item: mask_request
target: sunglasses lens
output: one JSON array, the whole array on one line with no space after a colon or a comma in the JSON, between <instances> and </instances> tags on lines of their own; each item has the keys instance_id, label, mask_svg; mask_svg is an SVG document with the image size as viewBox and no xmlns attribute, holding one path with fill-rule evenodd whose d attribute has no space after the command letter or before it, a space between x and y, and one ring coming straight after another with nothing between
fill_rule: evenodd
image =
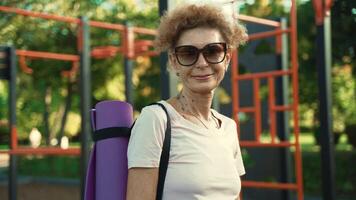
<instances>
[{"instance_id":1,"label":"sunglasses lens","mask_svg":"<svg viewBox=\"0 0 356 200\"><path fill-rule=\"evenodd\" d=\"M226 47L224 43L218 43L214 44L210 44L205 47L203 51L203 54L207 62L214 64L222 62L224 60L226 52Z\"/></svg>"},{"instance_id":2,"label":"sunglasses lens","mask_svg":"<svg viewBox=\"0 0 356 200\"><path fill-rule=\"evenodd\" d=\"M182 47L178 47L175 49L175 53L179 63L182 65L187 66L189 66L195 63L198 56L198 49L193 46L180 46Z\"/></svg>"},{"instance_id":3,"label":"sunglasses lens","mask_svg":"<svg viewBox=\"0 0 356 200\"><path fill-rule=\"evenodd\" d=\"M180 64L184 66L191 66L195 64L197 61L200 53L201 51L206 61L207 62L211 64L215 64L219 63L223 61L226 55L226 43L210 43L212 44L207 44L204 48L200 49L194 46L188 45L180 46L175 48L175 54L177 59L179 63Z\"/></svg>"}]
</instances>

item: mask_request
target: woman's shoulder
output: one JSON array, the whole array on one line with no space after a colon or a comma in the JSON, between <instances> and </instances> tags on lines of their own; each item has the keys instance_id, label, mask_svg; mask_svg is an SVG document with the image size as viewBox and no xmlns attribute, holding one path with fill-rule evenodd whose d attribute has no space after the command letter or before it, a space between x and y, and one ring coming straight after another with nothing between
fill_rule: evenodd
<instances>
[{"instance_id":1,"label":"woman's shoulder","mask_svg":"<svg viewBox=\"0 0 356 200\"><path fill-rule=\"evenodd\" d=\"M166 114L164 110L163 110L161 106L157 105L157 103L163 104L166 107L165 103L161 101L159 101L159 102L148 105L142 108L141 113L140 113L138 118L140 119L141 118L145 119L152 120L166 121Z\"/></svg>"}]
</instances>

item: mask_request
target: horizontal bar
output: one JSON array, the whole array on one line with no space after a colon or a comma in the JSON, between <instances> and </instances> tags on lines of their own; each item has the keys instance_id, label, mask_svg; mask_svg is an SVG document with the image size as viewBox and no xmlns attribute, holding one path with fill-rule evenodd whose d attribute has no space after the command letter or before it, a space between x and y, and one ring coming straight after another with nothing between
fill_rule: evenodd
<instances>
[{"instance_id":1,"label":"horizontal bar","mask_svg":"<svg viewBox=\"0 0 356 200\"><path fill-rule=\"evenodd\" d=\"M240 14L236 17L240 20L243 21L256 23L270 26L275 27L280 27L280 22L272 20L265 19L249 16L241 14Z\"/></svg>"},{"instance_id":2,"label":"horizontal bar","mask_svg":"<svg viewBox=\"0 0 356 200\"><path fill-rule=\"evenodd\" d=\"M48 147L32 148L23 147L19 148L6 150L0 150L0 154L4 154L21 155L80 155L81 151L80 148L72 148L64 149L57 147Z\"/></svg>"},{"instance_id":3,"label":"horizontal bar","mask_svg":"<svg viewBox=\"0 0 356 200\"><path fill-rule=\"evenodd\" d=\"M23 56L33 58L38 58L51 59L67 61L79 61L80 59L78 55L68 54L51 53L47 52L36 51L20 50L16 50L16 55L21 56Z\"/></svg>"},{"instance_id":4,"label":"horizontal bar","mask_svg":"<svg viewBox=\"0 0 356 200\"><path fill-rule=\"evenodd\" d=\"M245 187L254 187L259 188L276 189L280 189L293 190L297 190L298 188L297 184L285 183L278 183L266 182L248 181L242 181L242 186Z\"/></svg>"},{"instance_id":5,"label":"horizontal bar","mask_svg":"<svg viewBox=\"0 0 356 200\"><path fill-rule=\"evenodd\" d=\"M276 105L278 106L273 106L272 110L275 111L292 111L293 109L293 107L291 105L287 106L280 106Z\"/></svg>"},{"instance_id":6,"label":"horizontal bar","mask_svg":"<svg viewBox=\"0 0 356 200\"><path fill-rule=\"evenodd\" d=\"M132 27L132 28L135 33L146 34L155 36L157 33L158 32L154 29L151 29L139 27Z\"/></svg>"},{"instance_id":7,"label":"horizontal bar","mask_svg":"<svg viewBox=\"0 0 356 200\"><path fill-rule=\"evenodd\" d=\"M147 52L143 52L137 53L136 52L135 57L141 56L145 56L152 57L157 56L160 54L156 51L145 51Z\"/></svg>"},{"instance_id":8,"label":"horizontal bar","mask_svg":"<svg viewBox=\"0 0 356 200\"><path fill-rule=\"evenodd\" d=\"M290 31L290 29L283 29L285 30L278 29L280 30L269 31L258 33L249 34L248 38L251 42L251 40L255 40L259 39L264 38L275 36L277 36L284 33L289 33Z\"/></svg>"},{"instance_id":9,"label":"horizontal bar","mask_svg":"<svg viewBox=\"0 0 356 200\"><path fill-rule=\"evenodd\" d=\"M116 55L118 52L122 52L124 51L122 47L110 46L101 46L97 47L94 47L91 52L91 56L95 57L96 58L104 58L116 56Z\"/></svg>"},{"instance_id":10,"label":"horizontal bar","mask_svg":"<svg viewBox=\"0 0 356 200\"><path fill-rule=\"evenodd\" d=\"M78 24L80 23L80 19L71 17L67 17L63 16L49 14L31 11L26 10L17 8L2 6L0 6L0 11L11 13L15 13L20 15L34 17L52 20ZM89 25L95 27L107 29L123 31L125 30L125 26L120 24L114 24L105 22L93 21L89 21ZM137 33L152 35L156 35L157 33L156 29L152 29L137 27L132 27L134 32Z\"/></svg>"},{"instance_id":11,"label":"horizontal bar","mask_svg":"<svg viewBox=\"0 0 356 200\"><path fill-rule=\"evenodd\" d=\"M263 143L256 141L240 141L240 146L243 147L269 147L274 148L285 147L289 147L297 145L294 143L286 142L270 143Z\"/></svg>"},{"instance_id":12,"label":"horizontal bar","mask_svg":"<svg viewBox=\"0 0 356 200\"><path fill-rule=\"evenodd\" d=\"M245 74L236 76L235 79L236 80L249 80L257 78L258 79L272 77L276 76L291 75L292 73L292 71L290 70L280 70L276 71L268 72L255 73Z\"/></svg>"},{"instance_id":13,"label":"horizontal bar","mask_svg":"<svg viewBox=\"0 0 356 200\"><path fill-rule=\"evenodd\" d=\"M80 23L80 19L71 17L67 17L55 15L48 14L37 12L29 11L22 9L10 7L2 6L0 6L0 11L11 13L15 13L20 15L34 17L59 21L78 24Z\"/></svg>"},{"instance_id":14,"label":"horizontal bar","mask_svg":"<svg viewBox=\"0 0 356 200\"><path fill-rule=\"evenodd\" d=\"M114 30L124 31L125 27L124 25L118 24L114 24L105 22L93 21L89 21L89 25L95 27Z\"/></svg>"}]
</instances>

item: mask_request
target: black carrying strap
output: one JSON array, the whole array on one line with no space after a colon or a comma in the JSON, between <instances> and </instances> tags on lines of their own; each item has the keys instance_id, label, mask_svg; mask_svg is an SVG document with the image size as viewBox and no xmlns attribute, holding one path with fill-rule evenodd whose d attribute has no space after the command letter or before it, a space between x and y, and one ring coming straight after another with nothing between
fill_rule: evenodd
<instances>
[{"instance_id":1,"label":"black carrying strap","mask_svg":"<svg viewBox=\"0 0 356 200\"><path fill-rule=\"evenodd\" d=\"M160 159L159 170L159 174L157 187L156 200L162 200L163 191L164 187L165 177L166 179L166 174L168 166L169 158L170 154L171 136L171 121L168 113L164 105L160 103L154 103L150 105L158 105L165 111L167 118L167 127L165 131L165 136L163 144L162 151Z\"/></svg>"},{"instance_id":2,"label":"black carrying strap","mask_svg":"<svg viewBox=\"0 0 356 200\"><path fill-rule=\"evenodd\" d=\"M94 131L92 137L94 142L95 142L106 139L116 137L130 137L131 129L132 128L124 127L109 127L111 128L106 128Z\"/></svg>"}]
</instances>

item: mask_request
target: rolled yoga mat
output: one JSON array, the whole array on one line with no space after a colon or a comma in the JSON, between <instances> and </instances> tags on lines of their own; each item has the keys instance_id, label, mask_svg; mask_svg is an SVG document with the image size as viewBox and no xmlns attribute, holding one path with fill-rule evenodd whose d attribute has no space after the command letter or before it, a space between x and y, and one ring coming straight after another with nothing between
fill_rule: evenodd
<instances>
[{"instance_id":1,"label":"rolled yoga mat","mask_svg":"<svg viewBox=\"0 0 356 200\"><path fill-rule=\"evenodd\" d=\"M85 200L126 200L127 177L128 173L127 156L128 137L114 137L97 141L94 145L90 157L87 173L85 196ZM125 102L117 101L104 101L97 104L91 114L94 131L112 127L131 127L133 120L133 110L131 105Z\"/></svg>"}]
</instances>

